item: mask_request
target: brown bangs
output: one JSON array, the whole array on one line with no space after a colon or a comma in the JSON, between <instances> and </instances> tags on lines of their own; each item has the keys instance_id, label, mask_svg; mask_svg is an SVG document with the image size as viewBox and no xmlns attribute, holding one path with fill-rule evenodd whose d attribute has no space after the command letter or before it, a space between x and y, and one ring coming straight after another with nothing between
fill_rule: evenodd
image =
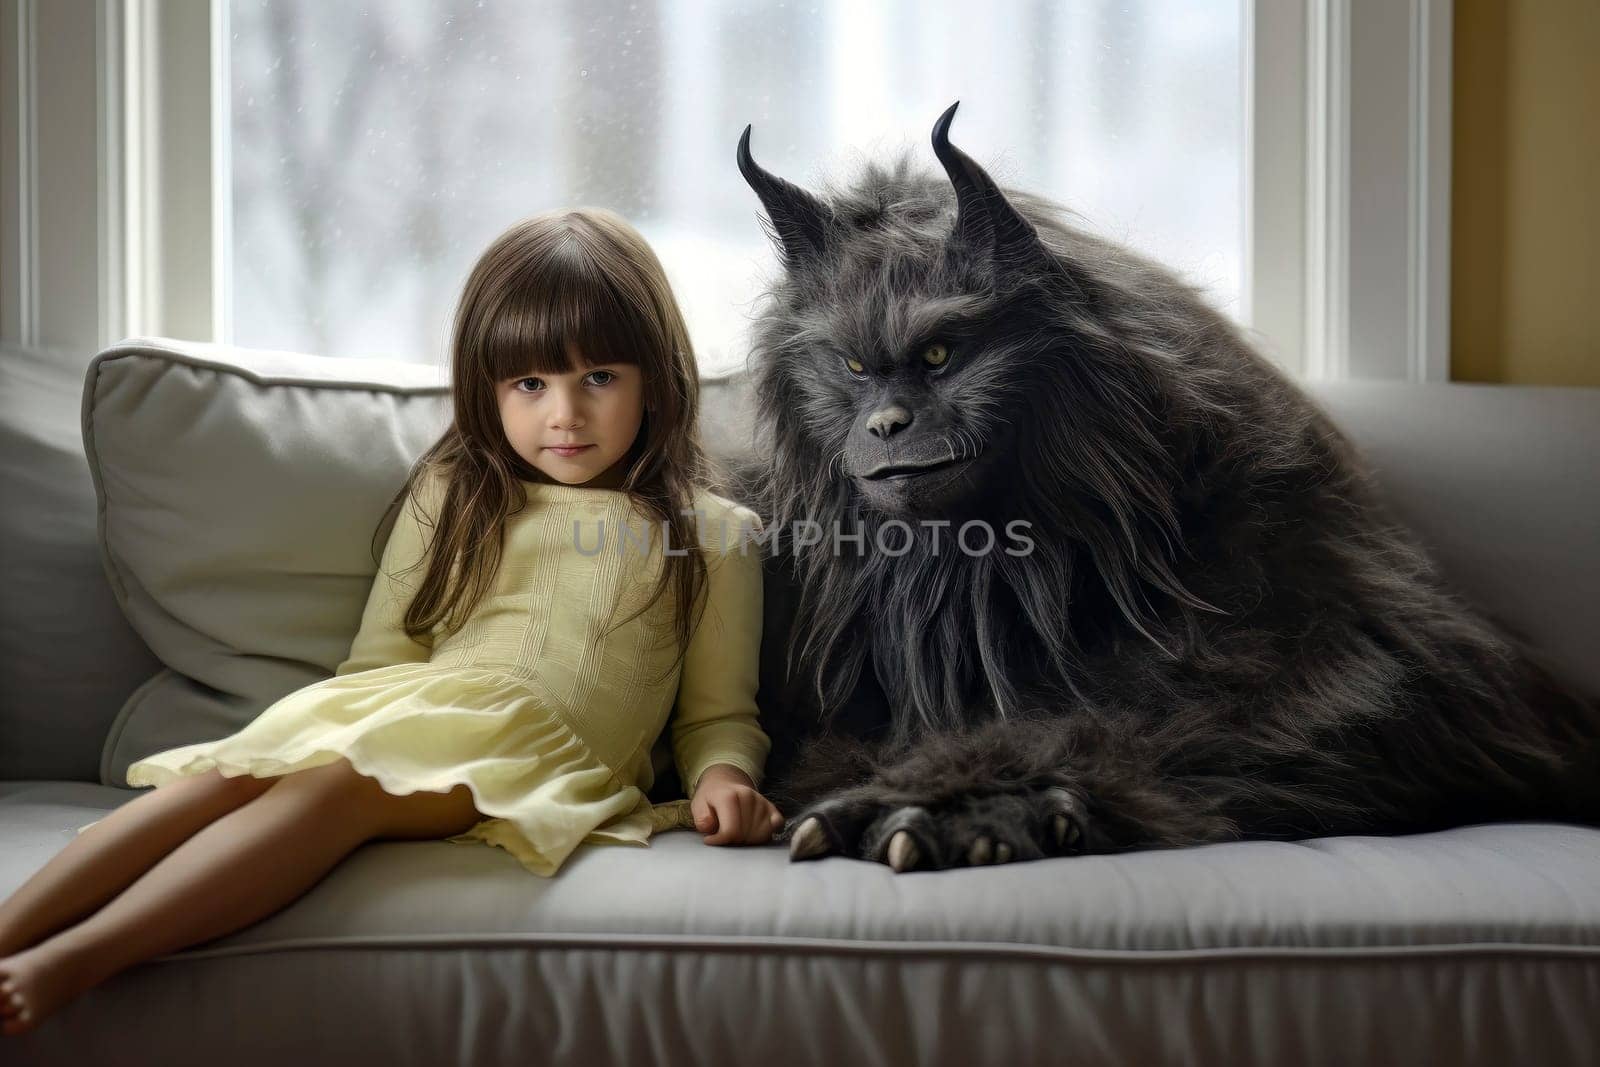
<instances>
[{"instance_id":1,"label":"brown bangs","mask_svg":"<svg viewBox=\"0 0 1600 1067\"><path fill-rule=\"evenodd\" d=\"M575 343L586 367L609 363L640 364L641 353L661 344L648 310L626 296L578 241L566 241L549 262L523 268L542 277L508 286L501 312L490 317L492 325L485 341L485 358L496 382L529 375L569 373L577 369L568 358L567 342ZM623 279L623 288L633 288Z\"/></svg>"}]
</instances>

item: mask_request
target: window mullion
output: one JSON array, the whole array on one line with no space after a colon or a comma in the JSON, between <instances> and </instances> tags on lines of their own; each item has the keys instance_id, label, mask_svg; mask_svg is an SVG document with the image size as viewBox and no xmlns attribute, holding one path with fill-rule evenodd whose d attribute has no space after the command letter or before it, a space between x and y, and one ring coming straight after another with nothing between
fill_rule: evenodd
<instances>
[{"instance_id":1,"label":"window mullion","mask_svg":"<svg viewBox=\"0 0 1600 1067\"><path fill-rule=\"evenodd\" d=\"M1243 266L1241 281L1241 318L1264 353L1293 375L1307 373L1307 209L1308 205L1307 136L1307 18L1304 6L1264 0L1244 0L1240 8L1244 21L1241 34L1243 166L1242 182Z\"/></svg>"},{"instance_id":2,"label":"window mullion","mask_svg":"<svg viewBox=\"0 0 1600 1067\"><path fill-rule=\"evenodd\" d=\"M206 341L216 340L219 299L216 263L217 175L213 151L215 118L213 112L214 61L194 62L192 56L211 57L219 46L214 29L220 5L161 3L157 0L126 0L124 33L126 40L123 115L127 131L121 169L126 189L125 258L128 296L126 329L129 334Z\"/></svg>"}]
</instances>

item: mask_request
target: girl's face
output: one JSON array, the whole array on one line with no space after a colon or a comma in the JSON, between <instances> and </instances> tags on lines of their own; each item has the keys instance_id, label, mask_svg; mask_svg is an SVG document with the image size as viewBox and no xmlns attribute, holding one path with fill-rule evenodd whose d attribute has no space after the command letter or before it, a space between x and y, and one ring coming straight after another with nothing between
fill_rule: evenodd
<instances>
[{"instance_id":1,"label":"girl's face","mask_svg":"<svg viewBox=\"0 0 1600 1067\"><path fill-rule=\"evenodd\" d=\"M510 379L497 383L498 402L506 439L521 457L555 482L576 486L615 488L622 484L626 471L624 460L636 438L643 420L643 385L639 366L623 363L602 364L585 368L576 345L568 342L568 356L578 368L566 374ZM563 445L585 446L565 453L553 449Z\"/></svg>"}]
</instances>

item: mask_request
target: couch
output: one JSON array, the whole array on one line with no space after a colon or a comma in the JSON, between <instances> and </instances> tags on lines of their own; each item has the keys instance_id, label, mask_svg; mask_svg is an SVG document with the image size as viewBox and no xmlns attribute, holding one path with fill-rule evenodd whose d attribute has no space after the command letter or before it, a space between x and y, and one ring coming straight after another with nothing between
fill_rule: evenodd
<instances>
[{"instance_id":1,"label":"couch","mask_svg":"<svg viewBox=\"0 0 1600 1067\"><path fill-rule=\"evenodd\" d=\"M376 1063L402 1065L559 1063L696 1064L1600 1063L1600 829L1548 823L1494 823L1411 836L1240 843L897 875L889 867L835 857L791 865L783 847L714 848L689 831L659 835L649 848L583 845L556 879L535 879L502 850L430 841L372 841L291 906L246 930L125 970L28 1034L0 1040L3 1064ZM349 645L375 565L370 535L411 460L443 425L445 387L434 368L132 338L100 353L0 352L0 569L0 894L9 894L85 826L133 796L120 775L143 751L226 733L279 694L330 672ZM1396 513L1422 535L1457 586L1591 691L1600 693L1600 389L1370 383L1314 383L1310 391L1367 454ZM750 446L747 376L706 380L704 424L713 452L734 461Z\"/></svg>"}]
</instances>

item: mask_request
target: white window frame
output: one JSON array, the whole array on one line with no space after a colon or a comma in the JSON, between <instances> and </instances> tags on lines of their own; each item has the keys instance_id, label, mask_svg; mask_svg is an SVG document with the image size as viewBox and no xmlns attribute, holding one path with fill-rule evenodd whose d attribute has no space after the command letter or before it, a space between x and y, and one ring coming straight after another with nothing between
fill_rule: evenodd
<instances>
[{"instance_id":1,"label":"white window frame","mask_svg":"<svg viewBox=\"0 0 1600 1067\"><path fill-rule=\"evenodd\" d=\"M1451 0L1243 0L1245 116L1241 319L1265 353L1301 377L1449 380L1449 296ZM228 5L219 0L0 0L2 78L17 89L15 124L1 125L0 163L13 177L3 210L9 239L0 254L2 340L32 346L82 344L88 337L52 336L52 323L94 323L99 347L128 336L164 336L231 343L227 102ZM97 201L97 255L83 262L84 279L61 297L41 290L42 239L57 221L40 215L40 125L80 120L40 91L40 19L83 4L93 5L95 22ZM163 63L162 56L198 55L205 48L210 64ZM66 61L58 48L47 62Z\"/></svg>"},{"instance_id":2,"label":"white window frame","mask_svg":"<svg viewBox=\"0 0 1600 1067\"><path fill-rule=\"evenodd\" d=\"M1246 0L1244 29L1246 162L1243 186L1245 231L1241 317L1280 364L1308 379L1378 378L1426 382L1449 381L1449 269L1452 13L1451 0L1307 0L1303 3ZM1371 194L1351 197L1353 187Z\"/></svg>"}]
</instances>

